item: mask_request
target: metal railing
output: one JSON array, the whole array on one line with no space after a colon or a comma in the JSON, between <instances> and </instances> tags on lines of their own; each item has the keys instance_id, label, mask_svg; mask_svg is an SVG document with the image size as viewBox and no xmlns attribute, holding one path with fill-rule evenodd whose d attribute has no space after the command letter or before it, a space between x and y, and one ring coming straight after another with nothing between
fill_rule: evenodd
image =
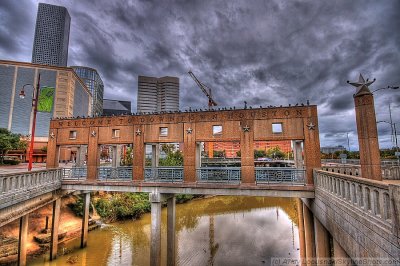
<instances>
[{"instance_id":1,"label":"metal railing","mask_svg":"<svg viewBox=\"0 0 400 266\"><path fill-rule=\"evenodd\" d=\"M145 173L144 179L145 181L154 182L183 182L183 167L155 167L151 168L145 168L144 174Z\"/></svg>"},{"instance_id":2,"label":"metal railing","mask_svg":"<svg viewBox=\"0 0 400 266\"><path fill-rule=\"evenodd\" d=\"M298 184L305 185L305 170L301 169L285 167L256 167L255 169L256 179L256 183L275 184L284 184L293 185Z\"/></svg>"},{"instance_id":3,"label":"metal railing","mask_svg":"<svg viewBox=\"0 0 400 266\"><path fill-rule=\"evenodd\" d=\"M61 188L62 169L47 169L45 170L26 172L12 173L8 174L0 175L0 209L7 207L44 194Z\"/></svg>"},{"instance_id":4,"label":"metal railing","mask_svg":"<svg viewBox=\"0 0 400 266\"><path fill-rule=\"evenodd\" d=\"M226 183L240 183L241 181L241 167L204 167L196 169L197 175L197 181L199 182L203 182Z\"/></svg>"},{"instance_id":5,"label":"metal railing","mask_svg":"<svg viewBox=\"0 0 400 266\"><path fill-rule=\"evenodd\" d=\"M98 175L97 179L103 181L131 181L132 179L132 167L130 166L122 166L120 167L98 167Z\"/></svg>"},{"instance_id":6,"label":"metal railing","mask_svg":"<svg viewBox=\"0 0 400 266\"><path fill-rule=\"evenodd\" d=\"M82 180L86 180L87 176L87 168L85 167L73 167L71 168L63 168L62 171L62 179L67 181L70 180L78 180L78 181Z\"/></svg>"}]
</instances>

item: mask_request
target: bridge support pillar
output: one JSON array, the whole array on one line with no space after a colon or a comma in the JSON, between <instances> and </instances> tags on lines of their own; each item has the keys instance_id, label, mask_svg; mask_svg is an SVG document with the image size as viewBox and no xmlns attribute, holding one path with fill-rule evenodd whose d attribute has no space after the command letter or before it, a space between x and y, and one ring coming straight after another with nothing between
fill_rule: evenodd
<instances>
[{"instance_id":1,"label":"bridge support pillar","mask_svg":"<svg viewBox=\"0 0 400 266\"><path fill-rule=\"evenodd\" d=\"M151 204L151 232L150 255L150 266L157 266L161 265L161 194L158 192L152 192L149 196Z\"/></svg>"},{"instance_id":2,"label":"bridge support pillar","mask_svg":"<svg viewBox=\"0 0 400 266\"><path fill-rule=\"evenodd\" d=\"M50 260L52 260L56 259L57 255L58 245L58 235L59 223L60 215L61 201L61 197L53 202L53 207L52 222L51 233L50 252Z\"/></svg>"},{"instance_id":3,"label":"bridge support pillar","mask_svg":"<svg viewBox=\"0 0 400 266\"><path fill-rule=\"evenodd\" d=\"M18 265L23 266L27 265L26 264L27 248L28 226L28 218L29 214L26 214L20 218L19 238L18 247Z\"/></svg>"},{"instance_id":4,"label":"bridge support pillar","mask_svg":"<svg viewBox=\"0 0 400 266\"><path fill-rule=\"evenodd\" d=\"M345 266L352 265L350 257L348 256L346 252L334 238L333 240L333 249L335 264L335 266Z\"/></svg>"},{"instance_id":5,"label":"bridge support pillar","mask_svg":"<svg viewBox=\"0 0 400 266\"><path fill-rule=\"evenodd\" d=\"M176 199L174 194L172 197L168 198L167 203L167 265L170 266L174 266L175 264L175 218L175 211Z\"/></svg>"},{"instance_id":6,"label":"bridge support pillar","mask_svg":"<svg viewBox=\"0 0 400 266\"><path fill-rule=\"evenodd\" d=\"M83 215L82 219L81 238L81 248L83 248L87 246L88 229L89 213L90 197L90 193L84 193L83 196Z\"/></svg>"},{"instance_id":7,"label":"bridge support pillar","mask_svg":"<svg viewBox=\"0 0 400 266\"><path fill-rule=\"evenodd\" d=\"M307 265L305 264L306 254L305 234L304 228L304 224L303 207L301 199L297 199L297 205L298 217L298 221L299 225L298 226L299 238L300 254L301 266Z\"/></svg>"},{"instance_id":8,"label":"bridge support pillar","mask_svg":"<svg viewBox=\"0 0 400 266\"><path fill-rule=\"evenodd\" d=\"M304 224L305 236L306 252L306 256L307 260L310 260L316 258L314 231L313 219L313 215L310 209L303 203L303 208ZM308 263L307 263L307 265L312 265Z\"/></svg>"},{"instance_id":9,"label":"bridge support pillar","mask_svg":"<svg viewBox=\"0 0 400 266\"><path fill-rule=\"evenodd\" d=\"M329 233L326 229L319 221L315 215L314 217L314 221L315 237L316 251L316 255L317 259L329 259L330 257L330 250ZM325 263L317 263L317 265L328 265L327 262Z\"/></svg>"}]
</instances>

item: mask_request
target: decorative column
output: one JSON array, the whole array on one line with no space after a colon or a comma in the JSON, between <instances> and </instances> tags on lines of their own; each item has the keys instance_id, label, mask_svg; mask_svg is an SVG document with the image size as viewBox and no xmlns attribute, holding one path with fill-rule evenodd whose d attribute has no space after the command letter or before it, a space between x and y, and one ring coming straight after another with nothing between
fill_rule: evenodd
<instances>
[{"instance_id":1,"label":"decorative column","mask_svg":"<svg viewBox=\"0 0 400 266\"><path fill-rule=\"evenodd\" d=\"M307 109L308 117L303 119L304 141L304 151L303 149L304 157L304 161L306 173L306 184L313 184L313 169L321 167L321 162L320 143L319 138L318 121L317 108L318 107L314 106Z\"/></svg>"},{"instance_id":2,"label":"decorative column","mask_svg":"<svg viewBox=\"0 0 400 266\"><path fill-rule=\"evenodd\" d=\"M49 139L48 141L47 148L46 167L47 169L52 168L56 168L58 167L59 153L59 146L57 146L57 129L50 129Z\"/></svg>"},{"instance_id":3,"label":"decorative column","mask_svg":"<svg viewBox=\"0 0 400 266\"><path fill-rule=\"evenodd\" d=\"M158 167L159 161L160 145L161 144L152 144L152 167L154 168Z\"/></svg>"},{"instance_id":4,"label":"decorative column","mask_svg":"<svg viewBox=\"0 0 400 266\"><path fill-rule=\"evenodd\" d=\"M27 247L28 227L28 218L29 214L26 214L20 218L19 240L18 245L18 265L23 266L27 265L26 264Z\"/></svg>"},{"instance_id":5,"label":"decorative column","mask_svg":"<svg viewBox=\"0 0 400 266\"><path fill-rule=\"evenodd\" d=\"M96 127L90 127L89 139L88 146L88 151L87 172L87 179L92 181L96 180L97 176L97 169L99 165L99 156L98 135L98 128Z\"/></svg>"},{"instance_id":6,"label":"decorative column","mask_svg":"<svg viewBox=\"0 0 400 266\"><path fill-rule=\"evenodd\" d=\"M143 181L144 179L145 156L144 132L142 131L144 130L142 125L137 125L132 129L134 129L133 152L134 155L133 160L133 180L138 181Z\"/></svg>"},{"instance_id":7,"label":"decorative column","mask_svg":"<svg viewBox=\"0 0 400 266\"><path fill-rule=\"evenodd\" d=\"M50 251L50 260L52 260L56 259L57 255L58 245L58 233L60 216L61 200L61 198L59 198L53 202L53 210L52 219L51 232Z\"/></svg>"},{"instance_id":8,"label":"decorative column","mask_svg":"<svg viewBox=\"0 0 400 266\"><path fill-rule=\"evenodd\" d=\"M196 148L195 127L195 123L185 123L184 126L184 149L183 153L184 157L184 182L192 183L196 182Z\"/></svg>"},{"instance_id":9,"label":"decorative column","mask_svg":"<svg viewBox=\"0 0 400 266\"><path fill-rule=\"evenodd\" d=\"M255 184L255 177L254 154L254 130L253 121L241 121L240 147L241 151L241 178L242 184L250 185L251 184Z\"/></svg>"},{"instance_id":10,"label":"decorative column","mask_svg":"<svg viewBox=\"0 0 400 266\"><path fill-rule=\"evenodd\" d=\"M357 88L356 92L353 96L355 104L356 119L358 135L360 157L361 175L364 178L378 180L382 180L381 165L377 129L373 95L369 89L368 86L372 84L375 80L370 81L364 79L361 73L357 82L347 82Z\"/></svg>"},{"instance_id":11,"label":"decorative column","mask_svg":"<svg viewBox=\"0 0 400 266\"><path fill-rule=\"evenodd\" d=\"M88 229L89 217L89 213L90 197L90 193L84 193L83 196L83 215L82 219L81 238L81 248L83 248L87 246Z\"/></svg>"},{"instance_id":12,"label":"decorative column","mask_svg":"<svg viewBox=\"0 0 400 266\"><path fill-rule=\"evenodd\" d=\"M298 169L303 169L304 164L303 166L302 149L302 141L297 140L293 140L295 141L292 141L293 148L293 152L295 167Z\"/></svg>"}]
</instances>

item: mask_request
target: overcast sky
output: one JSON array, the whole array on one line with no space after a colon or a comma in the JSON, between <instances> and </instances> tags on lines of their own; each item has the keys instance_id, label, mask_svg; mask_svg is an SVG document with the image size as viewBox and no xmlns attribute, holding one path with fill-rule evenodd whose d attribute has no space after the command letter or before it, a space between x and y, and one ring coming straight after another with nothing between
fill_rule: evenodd
<instances>
[{"instance_id":1,"label":"overcast sky","mask_svg":"<svg viewBox=\"0 0 400 266\"><path fill-rule=\"evenodd\" d=\"M321 140L321 146L338 145L347 146L347 132L349 132L351 149L358 149L353 98L355 88L346 84L347 80L357 80L360 72L367 78L376 78L376 82L371 86L371 90L392 85L400 85L400 1L355 0L351 1L300 1L266 0L254 1L210 0L188 1L122 1L98 0L94 1L64 0L0 0L0 59L30 62L31 58L37 7L39 2L61 5L67 7L71 16L71 24L68 65L83 65L97 69L105 84L105 98L132 101L132 110L136 111L137 75L164 76L176 76L180 78L180 105L182 110L190 106L199 108L207 105L207 99L187 73L190 68L202 82L213 89L213 96L220 106L242 106L245 100L252 106L285 105L307 102L318 105ZM400 91L382 90L375 94L377 120L389 120L389 103L391 103L393 122L400 122ZM378 126L381 147L391 147L390 126L381 122Z\"/></svg>"}]
</instances>

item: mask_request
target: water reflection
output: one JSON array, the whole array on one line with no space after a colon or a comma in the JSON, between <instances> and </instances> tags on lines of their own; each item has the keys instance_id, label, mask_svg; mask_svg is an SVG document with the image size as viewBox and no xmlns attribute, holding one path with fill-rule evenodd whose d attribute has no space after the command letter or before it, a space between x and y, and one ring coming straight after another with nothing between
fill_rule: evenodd
<instances>
[{"instance_id":1,"label":"water reflection","mask_svg":"<svg viewBox=\"0 0 400 266\"><path fill-rule=\"evenodd\" d=\"M197 200L176 206L176 249L177 265L260 265L264 263L268 265L271 257L282 257L299 258L296 201L288 198L240 197L214 197L206 199ZM54 262L45 262L43 258L32 262L32 265L71 265L71 260L78 265L149 265L150 247L150 215L146 214L139 221L127 221L105 226L101 229L89 233L88 246L85 250L79 249L79 240L72 241L65 246L61 246L60 250L72 250L72 252L60 257ZM166 264L166 209L162 211L162 262Z\"/></svg>"}]
</instances>

